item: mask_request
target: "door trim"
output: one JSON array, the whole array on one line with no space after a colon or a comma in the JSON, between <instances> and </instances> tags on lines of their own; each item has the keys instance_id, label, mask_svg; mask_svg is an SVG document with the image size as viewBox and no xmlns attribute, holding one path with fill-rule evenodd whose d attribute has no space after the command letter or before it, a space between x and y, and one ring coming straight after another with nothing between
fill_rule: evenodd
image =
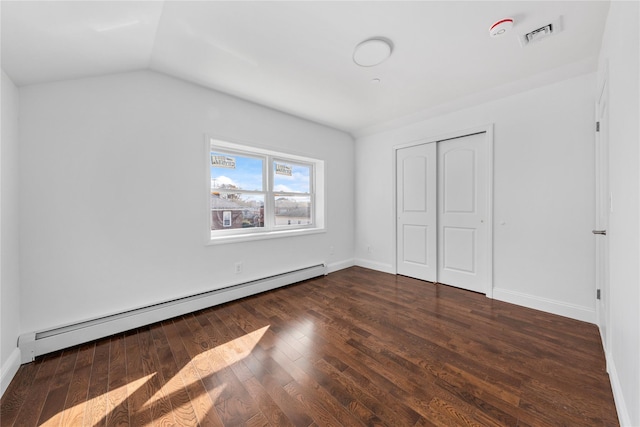
<instances>
[{"instance_id":1,"label":"door trim","mask_svg":"<svg viewBox=\"0 0 640 427\"><path fill-rule=\"evenodd\" d=\"M609 175L610 171L608 138L606 154L602 149L603 143L602 136L603 132L608 132L608 122L604 124L601 115L601 110L603 98L607 104L606 108L609 109L609 73L607 60L604 65L601 79L598 84L594 109L596 121L600 123L600 131L595 131L595 174L596 178L595 187L595 202L596 208L595 223L596 229L605 224L598 224L599 217L598 212L604 202L608 213L606 227L610 227L611 203L611 195ZM610 316L610 307L609 303L610 293L610 277L604 278L604 284L601 280L602 274L600 269L604 267L604 273L609 275L610 251L606 250L605 259L600 259L599 245L606 245L607 250L609 236L603 238L595 235L596 239L595 246L595 287L594 294L599 290L604 293L603 300L596 299L595 303L596 323L600 332L603 348L607 357L607 372L609 372L609 355L611 347ZM601 194L601 180L603 175L602 166L606 168L604 172L607 177L605 178L607 194ZM601 162L604 153L606 163Z\"/></svg>"},{"instance_id":2,"label":"door trim","mask_svg":"<svg viewBox=\"0 0 640 427\"><path fill-rule=\"evenodd\" d=\"M392 148L392 175L393 179L392 186L392 210L394 241L394 253L392 269L398 275L398 265L397 261L398 253L398 238L397 231L398 223L396 211L397 203L397 167L396 163L397 151L401 149L423 144L439 142L463 137L474 134L485 133L486 155L486 182L487 186L486 197L487 229L486 266L486 273L485 293L488 298L493 298L493 245L494 235L493 231L494 179L494 123L488 124L445 133L395 145Z\"/></svg>"}]
</instances>

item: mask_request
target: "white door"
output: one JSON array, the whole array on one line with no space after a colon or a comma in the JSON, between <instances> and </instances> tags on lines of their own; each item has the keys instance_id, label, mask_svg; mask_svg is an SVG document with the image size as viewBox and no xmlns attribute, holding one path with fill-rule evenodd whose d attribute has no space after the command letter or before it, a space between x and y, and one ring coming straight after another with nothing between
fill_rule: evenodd
<instances>
[{"instance_id":1,"label":"white door","mask_svg":"<svg viewBox=\"0 0 640 427\"><path fill-rule=\"evenodd\" d=\"M488 233L487 221L486 132L457 138L438 142L438 247L439 259L438 282L486 294Z\"/></svg>"},{"instance_id":2,"label":"white door","mask_svg":"<svg viewBox=\"0 0 640 427\"><path fill-rule=\"evenodd\" d=\"M607 83L605 80L597 106L597 113L599 130L596 134L596 216L595 230L593 230L596 247L596 294L598 298L596 306L598 322L605 350L609 350L607 328L609 316L608 304L609 298L609 243L606 234L608 227L611 204L609 181L608 129L608 92Z\"/></svg>"},{"instance_id":3,"label":"white door","mask_svg":"<svg viewBox=\"0 0 640 427\"><path fill-rule=\"evenodd\" d=\"M436 143L429 143L396 150L397 248L397 273L432 282L437 282L437 220L436 204L437 154Z\"/></svg>"}]
</instances>

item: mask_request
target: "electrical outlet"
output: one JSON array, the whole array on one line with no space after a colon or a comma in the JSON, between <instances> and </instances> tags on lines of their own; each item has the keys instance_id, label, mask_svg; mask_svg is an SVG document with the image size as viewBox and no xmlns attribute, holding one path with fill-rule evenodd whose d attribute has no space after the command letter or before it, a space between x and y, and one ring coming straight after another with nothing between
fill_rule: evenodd
<instances>
[{"instance_id":1,"label":"electrical outlet","mask_svg":"<svg viewBox=\"0 0 640 427\"><path fill-rule=\"evenodd\" d=\"M374 253L373 252L373 247L371 246L367 246L367 252L370 254Z\"/></svg>"},{"instance_id":2,"label":"electrical outlet","mask_svg":"<svg viewBox=\"0 0 640 427\"><path fill-rule=\"evenodd\" d=\"M329 254L332 255L334 254L334 246L330 246L329 249Z\"/></svg>"},{"instance_id":3,"label":"electrical outlet","mask_svg":"<svg viewBox=\"0 0 640 427\"><path fill-rule=\"evenodd\" d=\"M243 270L243 263L241 262L236 262L235 265L235 273L237 274L241 274Z\"/></svg>"}]
</instances>

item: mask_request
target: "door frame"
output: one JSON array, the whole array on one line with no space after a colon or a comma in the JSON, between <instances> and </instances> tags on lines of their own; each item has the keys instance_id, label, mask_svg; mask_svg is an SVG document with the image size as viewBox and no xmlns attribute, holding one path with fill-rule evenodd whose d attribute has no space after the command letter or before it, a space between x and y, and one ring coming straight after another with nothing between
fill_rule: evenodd
<instances>
[{"instance_id":1,"label":"door frame","mask_svg":"<svg viewBox=\"0 0 640 427\"><path fill-rule=\"evenodd\" d=\"M595 203L596 207L595 224L596 228L601 228L604 224L598 224L598 209L602 208L603 203L606 208L608 217L606 226L608 229L611 211L611 194L609 178L610 168L609 158L608 139L605 153L603 149L602 132L608 132L608 123L603 123L601 115L601 103L604 97L607 110L609 99L608 94L609 88L608 63L606 63L603 71L602 78L598 85L597 98L595 104L595 113L596 121L600 123L600 131L595 133L595 152L596 198ZM599 290L602 294L601 299L596 299L596 321L599 329L603 347L606 355L610 350L611 335L609 330L610 318L610 308L609 304L610 292L610 277L604 277L604 284L601 280L603 274L608 276L609 270L610 256L608 246L608 235L604 236L593 236L597 239L595 243L595 292ZM604 244L604 254L598 248ZM605 180L606 185L603 189L601 179ZM608 194L602 194L602 190L606 190ZM600 259L600 255L604 255L605 259ZM607 373L610 366L607 362ZM605 168L604 172L601 168Z\"/></svg>"},{"instance_id":2,"label":"door frame","mask_svg":"<svg viewBox=\"0 0 640 427\"><path fill-rule=\"evenodd\" d=\"M484 289L485 293L488 298L493 298L493 243L494 237L493 228L493 214L494 196L493 192L494 182L494 157L493 153L494 139L494 123L477 126L419 139L404 143L392 146L392 209L394 244L393 271L398 275L398 265L397 261L398 253L398 240L397 229L398 225L397 206L397 151L401 149L423 144L434 143L463 137L474 134L485 133L486 155L486 174L485 178L487 187L485 205L487 216L486 222L487 226L487 236L485 249L487 254L486 261L486 281Z\"/></svg>"}]
</instances>

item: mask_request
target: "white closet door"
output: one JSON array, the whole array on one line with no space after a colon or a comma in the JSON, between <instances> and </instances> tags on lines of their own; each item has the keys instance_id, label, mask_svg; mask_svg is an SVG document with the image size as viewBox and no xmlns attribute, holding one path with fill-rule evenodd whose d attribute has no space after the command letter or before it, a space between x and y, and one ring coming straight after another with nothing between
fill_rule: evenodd
<instances>
[{"instance_id":1,"label":"white closet door","mask_svg":"<svg viewBox=\"0 0 640 427\"><path fill-rule=\"evenodd\" d=\"M487 267L487 219L486 146L485 142L486 132L438 142L438 253L439 257L438 282L482 293L486 293Z\"/></svg>"},{"instance_id":2,"label":"white closet door","mask_svg":"<svg viewBox=\"0 0 640 427\"><path fill-rule=\"evenodd\" d=\"M397 186L396 190L397 204L397 273L432 282L437 281L437 211L436 207L437 195L437 156L436 143L430 143L396 150L396 166Z\"/></svg>"}]
</instances>

